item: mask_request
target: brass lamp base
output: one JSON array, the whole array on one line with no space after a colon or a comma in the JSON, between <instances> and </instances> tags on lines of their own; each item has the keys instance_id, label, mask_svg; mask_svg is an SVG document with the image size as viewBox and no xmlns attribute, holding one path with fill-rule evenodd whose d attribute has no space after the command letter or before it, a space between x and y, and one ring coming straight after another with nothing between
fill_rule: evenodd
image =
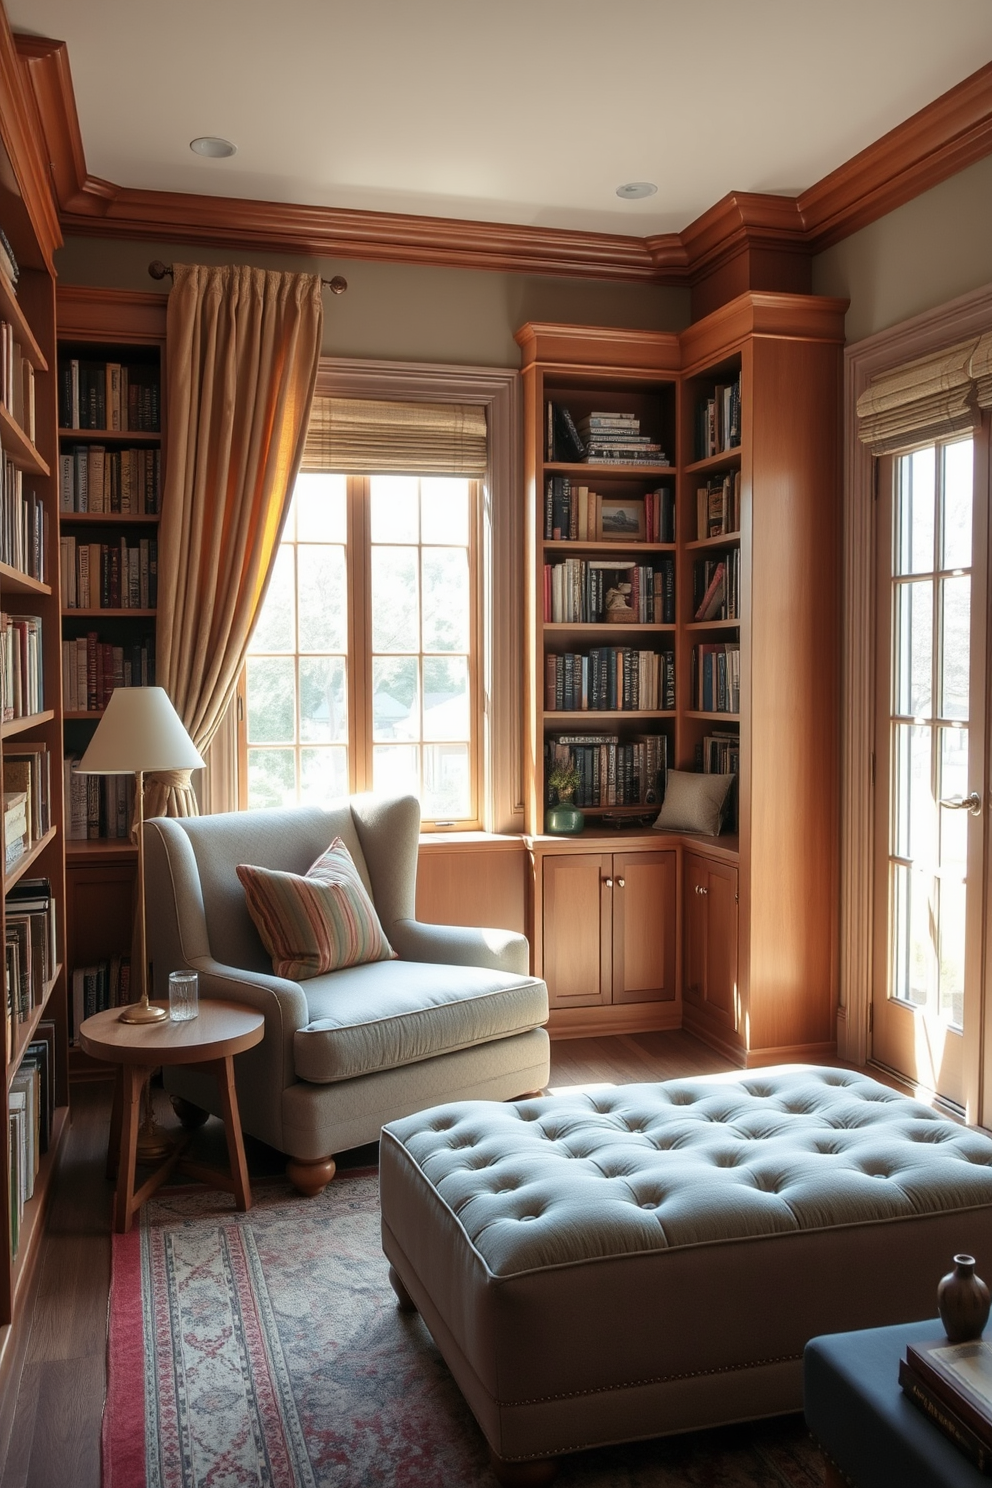
<instances>
[{"instance_id":1,"label":"brass lamp base","mask_svg":"<svg viewBox=\"0 0 992 1488\"><path fill-rule=\"evenodd\" d=\"M139 1024L156 1023L167 1019L169 1015L165 1008L151 1004L145 1000L134 1004L126 1005L119 1015L119 1021L130 1024Z\"/></svg>"}]
</instances>

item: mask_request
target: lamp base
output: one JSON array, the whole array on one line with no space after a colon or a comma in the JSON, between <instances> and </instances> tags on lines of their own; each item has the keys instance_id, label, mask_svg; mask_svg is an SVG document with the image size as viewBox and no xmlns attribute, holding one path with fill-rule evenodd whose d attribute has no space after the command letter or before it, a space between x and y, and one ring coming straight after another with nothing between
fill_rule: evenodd
<instances>
[{"instance_id":1,"label":"lamp base","mask_svg":"<svg viewBox=\"0 0 992 1488\"><path fill-rule=\"evenodd\" d=\"M144 1001L133 1004L126 1005L119 1015L119 1021L130 1024L139 1024L156 1023L167 1019L169 1015L165 1008Z\"/></svg>"}]
</instances>

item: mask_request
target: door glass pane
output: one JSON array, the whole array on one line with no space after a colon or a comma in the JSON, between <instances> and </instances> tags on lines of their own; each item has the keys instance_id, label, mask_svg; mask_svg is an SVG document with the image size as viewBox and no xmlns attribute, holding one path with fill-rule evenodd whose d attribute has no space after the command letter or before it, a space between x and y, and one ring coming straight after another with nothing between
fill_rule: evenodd
<instances>
[{"instance_id":1,"label":"door glass pane","mask_svg":"<svg viewBox=\"0 0 992 1488\"><path fill-rule=\"evenodd\" d=\"M940 729L940 774L939 797L943 799L960 799L968 795L968 734L964 729ZM968 811L943 808L939 812L940 840L940 864L942 871L952 867L963 876L967 858L967 839L969 816Z\"/></svg>"},{"instance_id":2,"label":"door glass pane","mask_svg":"<svg viewBox=\"0 0 992 1488\"><path fill-rule=\"evenodd\" d=\"M944 462L942 544L941 568L948 569L971 567L972 559L972 524L973 442L969 439L945 447L943 451Z\"/></svg>"},{"instance_id":3,"label":"door glass pane","mask_svg":"<svg viewBox=\"0 0 992 1488\"><path fill-rule=\"evenodd\" d=\"M957 1027L963 1027L964 993L964 962L966 891L964 878L942 876L939 886L939 912L937 918L939 929L939 1009L941 1016Z\"/></svg>"},{"instance_id":4,"label":"door glass pane","mask_svg":"<svg viewBox=\"0 0 992 1488\"><path fill-rule=\"evenodd\" d=\"M965 575L940 580L942 606L942 645L940 714L943 718L967 721L969 704L970 626L971 576Z\"/></svg>"},{"instance_id":5,"label":"door glass pane","mask_svg":"<svg viewBox=\"0 0 992 1488\"><path fill-rule=\"evenodd\" d=\"M932 731L928 726L897 724L893 727L893 829L891 852L895 857L935 863L937 812L932 786Z\"/></svg>"},{"instance_id":6,"label":"door glass pane","mask_svg":"<svg viewBox=\"0 0 992 1488\"><path fill-rule=\"evenodd\" d=\"M891 947L890 996L918 1007L926 1006L928 979L932 960L927 941L928 907L927 885L922 875L913 873L908 866L892 864L890 922L892 928Z\"/></svg>"},{"instance_id":7,"label":"door glass pane","mask_svg":"<svg viewBox=\"0 0 992 1488\"><path fill-rule=\"evenodd\" d=\"M295 704L296 698L294 661L292 657L280 658L249 657L246 670L247 690L248 738L251 743L293 742L295 738Z\"/></svg>"},{"instance_id":8,"label":"door glass pane","mask_svg":"<svg viewBox=\"0 0 992 1488\"><path fill-rule=\"evenodd\" d=\"M931 580L898 584L895 589L894 664L894 711L902 716L929 717L931 710L933 608L933 585Z\"/></svg>"},{"instance_id":9,"label":"door glass pane","mask_svg":"<svg viewBox=\"0 0 992 1488\"><path fill-rule=\"evenodd\" d=\"M935 448L931 446L901 458L898 465L893 575L927 572L933 570L935 559L934 541L935 531Z\"/></svg>"}]
</instances>

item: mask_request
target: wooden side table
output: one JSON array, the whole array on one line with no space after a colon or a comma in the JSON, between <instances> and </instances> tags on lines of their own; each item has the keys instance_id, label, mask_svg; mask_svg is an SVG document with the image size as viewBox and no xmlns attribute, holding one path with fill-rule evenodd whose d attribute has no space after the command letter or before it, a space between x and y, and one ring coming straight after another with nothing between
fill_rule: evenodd
<instances>
[{"instance_id":1,"label":"wooden side table","mask_svg":"<svg viewBox=\"0 0 992 1488\"><path fill-rule=\"evenodd\" d=\"M264 1016L238 1003L209 1000L200 1001L198 1017L184 1022L167 1021L151 1024L123 1024L117 1008L97 1013L80 1024L79 1041L86 1053L119 1066L110 1134L109 1160L117 1159L117 1179L114 1203L114 1230L119 1233L129 1232L133 1215L178 1166L192 1177L233 1194L239 1211L250 1209L251 1197L239 1117L233 1067L234 1056L261 1042L264 1032ZM145 1083L157 1067L189 1064L211 1069L218 1081L231 1175L185 1160L183 1153L191 1136L181 1139L174 1150L138 1190L134 1189L141 1097Z\"/></svg>"}]
</instances>

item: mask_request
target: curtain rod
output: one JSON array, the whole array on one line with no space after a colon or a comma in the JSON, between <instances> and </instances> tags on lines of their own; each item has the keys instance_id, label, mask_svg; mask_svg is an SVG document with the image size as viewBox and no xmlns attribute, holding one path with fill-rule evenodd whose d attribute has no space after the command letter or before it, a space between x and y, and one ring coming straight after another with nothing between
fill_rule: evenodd
<instances>
[{"instance_id":1,"label":"curtain rod","mask_svg":"<svg viewBox=\"0 0 992 1488\"><path fill-rule=\"evenodd\" d=\"M160 260L154 260L148 266L148 273L153 279L160 280L173 275L173 267ZM329 289L335 295L343 294L348 288L347 280L339 275L329 279L321 279L321 284Z\"/></svg>"}]
</instances>

